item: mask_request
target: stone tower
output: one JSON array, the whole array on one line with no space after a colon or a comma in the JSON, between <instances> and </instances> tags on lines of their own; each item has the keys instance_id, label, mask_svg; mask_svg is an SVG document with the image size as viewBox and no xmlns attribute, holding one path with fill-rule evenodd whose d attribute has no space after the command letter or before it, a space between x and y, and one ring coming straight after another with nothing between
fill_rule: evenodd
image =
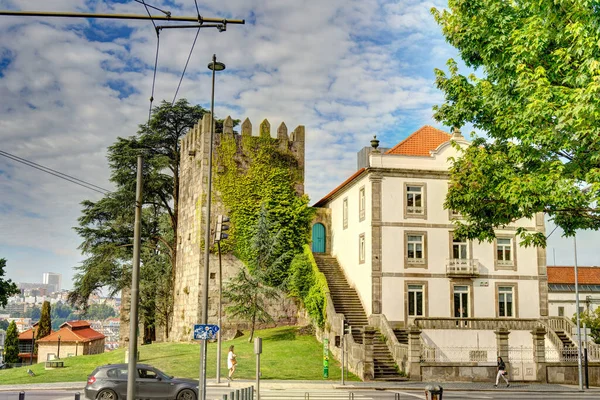
<instances>
[{"instance_id":1,"label":"stone tower","mask_svg":"<svg viewBox=\"0 0 600 400\"><path fill-rule=\"evenodd\" d=\"M203 251L206 220L206 203L208 183L208 164L210 137L211 116L208 112L181 140L180 179L177 242L177 260L175 268L174 303L169 340L178 341L190 340L193 325L202 322L202 297L204 269ZM287 126L282 122L277 131L277 139L273 138L279 148L293 154L301 173L301 180L295 184L299 195L304 193L304 178L305 134L304 126L298 126L288 137ZM216 324L218 308L218 256L211 253L209 264L209 303L208 322ZM241 135L233 131L233 120L228 116L223 123L223 133L215 133L213 157L215 156L223 135L234 135L239 152L241 148L241 137L247 135L252 136L252 125L247 118L241 125ZM272 305L270 312L279 323L284 324L296 323L297 308L291 300L282 298ZM223 283L236 274L243 265L237 258L230 254L222 254ZM213 183L213 201L211 207L211 226L217 215L227 213L214 192L215 188ZM246 324L239 321L228 320L223 312L223 329L246 329ZM260 125L259 135L263 137L271 137L269 122L265 119ZM218 167L213 162L213 179Z\"/></svg>"}]
</instances>

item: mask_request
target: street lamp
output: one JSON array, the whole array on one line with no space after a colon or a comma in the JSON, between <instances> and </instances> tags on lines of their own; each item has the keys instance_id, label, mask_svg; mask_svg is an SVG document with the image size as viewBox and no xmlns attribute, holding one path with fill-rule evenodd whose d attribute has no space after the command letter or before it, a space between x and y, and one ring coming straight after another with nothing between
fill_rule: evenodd
<instances>
[{"instance_id":1,"label":"street lamp","mask_svg":"<svg viewBox=\"0 0 600 400\"><path fill-rule=\"evenodd\" d=\"M216 61L216 55L213 54L212 62L208 64L208 68L212 71L211 117L210 140L208 162L208 179L205 232L204 249L204 280L202 310L202 325L208 324L208 299L209 275L210 233L211 221L212 170L214 131L214 104L215 82L215 72L225 70L225 64ZM201 391L201 400L206 400L206 363L207 343L206 339L202 340L200 381Z\"/></svg>"},{"instance_id":2,"label":"street lamp","mask_svg":"<svg viewBox=\"0 0 600 400\"><path fill-rule=\"evenodd\" d=\"M58 344L57 355L57 359L60 359L60 349L61 337L62 336L58 335Z\"/></svg>"},{"instance_id":3,"label":"street lamp","mask_svg":"<svg viewBox=\"0 0 600 400\"><path fill-rule=\"evenodd\" d=\"M581 338L580 317L579 289L578 284L578 272L577 251L576 232L573 237L574 255L574 272L575 284L576 306L576 331L577 335L578 355L578 376L579 390L583 391L582 361L582 342Z\"/></svg>"}]
</instances>

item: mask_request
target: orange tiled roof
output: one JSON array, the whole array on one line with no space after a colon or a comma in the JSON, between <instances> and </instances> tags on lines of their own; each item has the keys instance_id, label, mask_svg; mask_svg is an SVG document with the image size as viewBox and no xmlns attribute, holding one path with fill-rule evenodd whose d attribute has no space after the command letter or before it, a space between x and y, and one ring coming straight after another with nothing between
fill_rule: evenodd
<instances>
[{"instance_id":1,"label":"orange tiled roof","mask_svg":"<svg viewBox=\"0 0 600 400\"><path fill-rule=\"evenodd\" d=\"M574 266L547 266L548 284L575 284L574 271ZM578 284L600 285L600 267L578 267Z\"/></svg>"},{"instance_id":2,"label":"orange tiled roof","mask_svg":"<svg viewBox=\"0 0 600 400\"><path fill-rule=\"evenodd\" d=\"M60 327L69 326L72 328L88 327L90 326L90 322L83 320L76 320L72 321L68 321L63 323Z\"/></svg>"},{"instance_id":3,"label":"orange tiled roof","mask_svg":"<svg viewBox=\"0 0 600 400\"><path fill-rule=\"evenodd\" d=\"M67 327L65 327L63 323L63 327L57 331L43 338L38 340L38 342L58 342L58 337L60 334L61 342L87 342L101 339L105 338L105 335L89 327L72 330Z\"/></svg>"},{"instance_id":4,"label":"orange tiled roof","mask_svg":"<svg viewBox=\"0 0 600 400\"><path fill-rule=\"evenodd\" d=\"M362 168L356 172L348 178L342 183L325 196L323 198L313 205L315 207L319 207L323 205L332 198L335 194L336 193L349 183L351 182L365 171L365 168Z\"/></svg>"},{"instance_id":5,"label":"orange tiled roof","mask_svg":"<svg viewBox=\"0 0 600 400\"><path fill-rule=\"evenodd\" d=\"M386 152L385 154L389 154L415 156L430 156L430 151L434 150L443 143L449 141L452 136L448 133L428 125L425 125L413 133L404 140Z\"/></svg>"}]
</instances>

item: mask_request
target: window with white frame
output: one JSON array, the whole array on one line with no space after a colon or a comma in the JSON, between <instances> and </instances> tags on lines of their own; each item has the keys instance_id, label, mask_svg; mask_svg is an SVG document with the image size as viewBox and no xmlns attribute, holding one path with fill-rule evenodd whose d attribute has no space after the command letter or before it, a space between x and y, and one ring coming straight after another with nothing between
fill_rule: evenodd
<instances>
[{"instance_id":1,"label":"window with white frame","mask_svg":"<svg viewBox=\"0 0 600 400\"><path fill-rule=\"evenodd\" d=\"M407 262L410 264L422 264L425 262L424 245L424 235L420 234L407 234Z\"/></svg>"},{"instance_id":2,"label":"window with white frame","mask_svg":"<svg viewBox=\"0 0 600 400\"><path fill-rule=\"evenodd\" d=\"M466 240L459 239L455 238L453 238L452 247L452 258L455 260L466 260L469 258L468 249L468 244Z\"/></svg>"},{"instance_id":3,"label":"window with white frame","mask_svg":"<svg viewBox=\"0 0 600 400\"><path fill-rule=\"evenodd\" d=\"M343 200L343 229L347 229L348 227L348 200L349 199L345 198Z\"/></svg>"},{"instance_id":4,"label":"window with white frame","mask_svg":"<svg viewBox=\"0 0 600 400\"><path fill-rule=\"evenodd\" d=\"M364 186L360 188L359 193L359 221L361 221L365 219L365 213L366 201L365 192L365 188Z\"/></svg>"},{"instance_id":5,"label":"window with white frame","mask_svg":"<svg viewBox=\"0 0 600 400\"><path fill-rule=\"evenodd\" d=\"M514 310L514 286L498 286L498 317L512 317L515 315Z\"/></svg>"},{"instance_id":6,"label":"window with white frame","mask_svg":"<svg viewBox=\"0 0 600 400\"><path fill-rule=\"evenodd\" d=\"M364 263L365 261L365 254L366 248L365 241L365 237L364 233L359 235L359 263Z\"/></svg>"},{"instance_id":7,"label":"window with white frame","mask_svg":"<svg viewBox=\"0 0 600 400\"><path fill-rule=\"evenodd\" d=\"M423 186L411 185L406 185L406 215L420 216L424 215L425 210L424 205L424 193L423 195L424 188Z\"/></svg>"},{"instance_id":8,"label":"window with white frame","mask_svg":"<svg viewBox=\"0 0 600 400\"><path fill-rule=\"evenodd\" d=\"M418 317L424 315L424 306L423 302L424 296L424 288L422 284L409 284L407 288L408 290L408 317Z\"/></svg>"},{"instance_id":9,"label":"window with white frame","mask_svg":"<svg viewBox=\"0 0 600 400\"><path fill-rule=\"evenodd\" d=\"M513 266L514 264L512 251L513 245L512 238L497 238L497 245L496 249L497 249L496 253L497 261L498 266Z\"/></svg>"},{"instance_id":10,"label":"window with white frame","mask_svg":"<svg viewBox=\"0 0 600 400\"><path fill-rule=\"evenodd\" d=\"M563 306L559 306L558 309L558 316L563 317L564 315L564 308Z\"/></svg>"}]
</instances>

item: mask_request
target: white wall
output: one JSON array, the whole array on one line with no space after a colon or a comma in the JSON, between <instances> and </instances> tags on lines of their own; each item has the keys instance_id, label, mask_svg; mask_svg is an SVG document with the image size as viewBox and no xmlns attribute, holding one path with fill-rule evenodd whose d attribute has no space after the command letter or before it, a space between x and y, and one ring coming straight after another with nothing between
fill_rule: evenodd
<instances>
[{"instance_id":1,"label":"white wall","mask_svg":"<svg viewBox=\"0 0 600 400\"><path fill-rule=\"evenodd\" d=\"M558 309L560 307L564 307L564 316L570 319L576 314L576 297L574 292L569 293L553 292L548 292L549 314L551 316L559 316ZM580 307L587 311L586 296L591 296L595 299L600 299L600 294L597 292L584 292L580 291L579 293ZM600 304L596 303L591 303L589 308L593 312Z\"/></svg>"},{"instance_id":2,"label":"white wall","mask_svg":"<svg viewBox=\"0 0 600 400\"><path fill-rule=\"evenodd\" d=\"M358 179L352 184L347 186L338 193L335 198L328 203L327 207L331 209L332 235L332 255L336 257L344 270L350 285L354 287L357 291L368 316L371 312L372 290L372 250L371 206L372 198L371 183L366 173L362 178ZM359 222L359 191L361 187L365 187L365 219ZM359 263L359 235L365 233L365 263ZM348 201L348 228L343 229L343 201L346 197Z\"/></svg>"}]
</instances>

